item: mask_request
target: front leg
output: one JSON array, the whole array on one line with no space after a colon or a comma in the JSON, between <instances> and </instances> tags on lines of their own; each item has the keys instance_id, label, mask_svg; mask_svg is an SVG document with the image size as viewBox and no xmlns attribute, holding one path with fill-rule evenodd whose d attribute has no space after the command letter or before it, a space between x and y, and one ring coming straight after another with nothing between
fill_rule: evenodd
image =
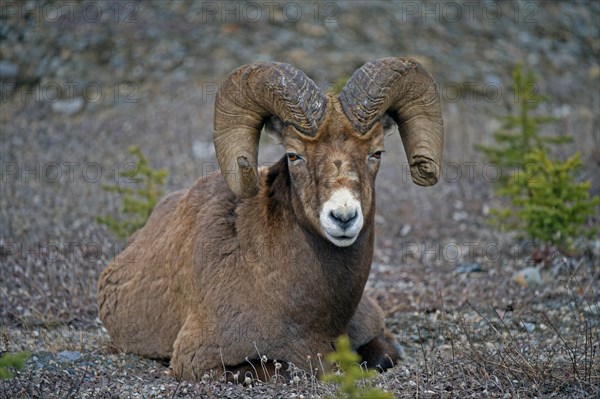
<instances>
[{"instance_id":1,"label":"front leg","mask_svg":"<svg viewBox=\"0 0 600 399\"><path fill-rule=\"evenodd\" d=\"M215 329L216 324L206 322L197 314L189 314L178 335L173 346L173 355L171 359L171 366L173 370L173 374L177 380L199 381L204 374L214 370L219 376L222 372L220 351L218 345L215 339L216 334Z\"/></svg>"},{"instance_id":2,"label":"front leg","mask_svg":"<svg viewBox=\"0 0 600 399\"><path fill-rule=\"evenodd\" d=\"M394 366L399 359L403 358L403 350L391 333L385 329L383 312L379 306L375 301L363 294L363 296L355 313L351 320L348 332L352 347L361 357L362 361L366 362L368 367L382 371L384 371Z\"/></svg>"}]
</instances>

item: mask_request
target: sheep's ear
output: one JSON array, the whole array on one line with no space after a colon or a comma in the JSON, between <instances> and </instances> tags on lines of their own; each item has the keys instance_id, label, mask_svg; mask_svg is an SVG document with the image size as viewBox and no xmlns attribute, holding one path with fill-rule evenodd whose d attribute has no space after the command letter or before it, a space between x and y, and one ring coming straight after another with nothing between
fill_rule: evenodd
<instances>
[{"instance_id":1,"label":"sheep's ear","mask_svg":"<svg viewBox=\"0 0 600 399\"><path fill-rule=\"evenodd\" d=\"M270 135L276 138L281 142L283 138L283 132L285 125L283 121L279 118L275 116L272 116L266 120L265 125L265 132Z\"/></svg>"},{"instance_id":2,"label":"sheep's ear","mask_svg":"<svg viewBox=\"0 0 600 399\"><path fill-rule=\"evenodd\" d=\"M397 134L397 125L396 123L391 116L386 113L381 117L380 122L382 124L384 131L384 136L386 137L393 134Z\"/></svg>"}]
</instances>

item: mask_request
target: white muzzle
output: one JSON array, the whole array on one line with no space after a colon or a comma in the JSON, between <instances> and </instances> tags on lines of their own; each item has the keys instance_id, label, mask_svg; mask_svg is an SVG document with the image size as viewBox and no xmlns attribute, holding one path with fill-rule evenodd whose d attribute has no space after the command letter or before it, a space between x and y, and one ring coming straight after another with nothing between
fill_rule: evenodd
<instances>
[{"instance_id":1,"label":"white muzzle","mask_svg":"<svg viewBox=\"0 0 600 399\"><path fill-rule=\"evenodd\" d=\"M363 226L363 216L361 206L348 189L339 189L332 194L328 201L324 203L320 215L320 223L325 236L334 244L341 247L346 247L352 245L358 236Z\"/></svg>"}]
</instances>

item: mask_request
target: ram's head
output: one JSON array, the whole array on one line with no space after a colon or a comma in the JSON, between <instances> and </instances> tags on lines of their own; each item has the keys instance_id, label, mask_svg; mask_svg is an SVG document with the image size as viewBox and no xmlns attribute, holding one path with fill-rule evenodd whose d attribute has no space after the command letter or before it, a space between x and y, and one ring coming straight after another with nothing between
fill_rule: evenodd
<instances>
[{"instance_id":1,"label":"ram's head","mask_svg":"<svg viewBox=\"0 0 600 399\"><path fill-rule=\"evenodd\" d=\"M214 141L218 161L228 186L238 197L247 198L255 196L258 191L257 153L260 133L266 121L273 118L282 123L281 137L286 153L292 205L300 222L337 246L343 247L352 245L360 234L365 221L372 217L374 210L374 184L384 146L384 133L382 118L390 116L397 124L406 152L413 181L420 186L434 185L439 178L443 139L443 126L438 92L431 76L416 61L399 58L384 58L365 64L353 74L339 95L323 95L317 85L302 72L288 64L268 62L259 62L241 67L232 72L219 91L216 102Z\"/></svg>"}]
</instances>

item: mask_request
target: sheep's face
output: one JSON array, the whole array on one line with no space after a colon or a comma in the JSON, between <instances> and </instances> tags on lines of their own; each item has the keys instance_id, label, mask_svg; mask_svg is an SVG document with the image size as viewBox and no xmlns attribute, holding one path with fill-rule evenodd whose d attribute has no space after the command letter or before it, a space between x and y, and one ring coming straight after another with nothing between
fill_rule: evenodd
<instances>
[{"instance_id":1,"label":"sheep's face","mask_svg":"<svg viewBox=\"0 0 600 399\"><path fill-rule=\"evenodd\" d=\"M346 247L353 244L361 232L365 219L373 216L375 198L374 189L381 156L383 151L384 129L379 121L364 135L358 134L349 123L335 100L329 102L324 120L314 138L302 135L292 126L287 126L282 138L286 153L289 172L292 184L293 205L296 213L302 220L323 237L339 247Z\"/></svg>"}]
</instances>

